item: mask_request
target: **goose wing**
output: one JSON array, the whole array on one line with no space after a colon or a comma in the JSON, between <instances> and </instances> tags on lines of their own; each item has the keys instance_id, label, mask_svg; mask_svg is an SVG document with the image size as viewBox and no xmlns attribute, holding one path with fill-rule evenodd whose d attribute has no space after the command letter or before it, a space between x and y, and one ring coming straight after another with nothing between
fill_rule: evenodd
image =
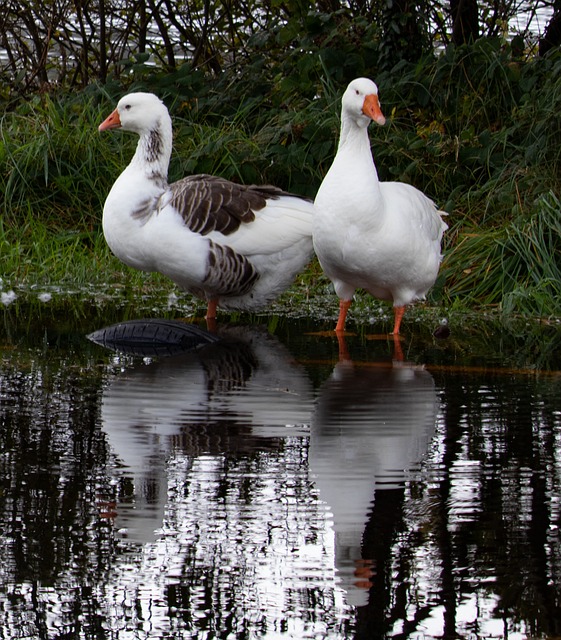
<instances>
[{"instance_id":1,"label":"goose wing","mask_svg":"<svg viewBox=\"0 0 561 640\"><path fill-rule=\"evenodd\" d=\"M205 235L215 231L228 235L234 233L243 225L254 221L256 212L262 210L270 199L276 199L287 194L279 188L272 186L241 185L219 177L204 174L200 174L184 178L170 185L168 192L160 204L160 208L169 204L177 210L191 231Z\"/></svg>"},{"instance_id":2,"label":"goose wing","mask_svg":"<svg viewBox=\"0 0 561 640\"><path fill-rule=\"evenodd\" d=\"M206 236L215 243L223 244L245 255L269 254L281 251L304 239L309 239L311 252L312 214L314 205L310 200L269 185L242 185L214 176L202 174L187 177L170 185L160 199L158 210L170 204L179 214L191 232Z\"/></svg>"}]
</instances>

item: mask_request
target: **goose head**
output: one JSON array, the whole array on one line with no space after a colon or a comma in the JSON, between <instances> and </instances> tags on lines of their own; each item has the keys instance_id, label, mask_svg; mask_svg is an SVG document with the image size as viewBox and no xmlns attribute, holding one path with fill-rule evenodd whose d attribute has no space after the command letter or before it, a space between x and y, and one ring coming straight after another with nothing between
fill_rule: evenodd
<instances>
[{"instance_id":1,"label":"goose head","mask_svg":"<svg viewBox=\"0 0 561 640\"><path fill-rule=\"evenodd\" d=\"M141 92L126 95L120 99L115 109L99 126L99 131L121 128L124 130L134 132L140 135L160 129L163 123L169 121L169 114L167 109L163 102L154 94Z\"/></svg>"},{"instance_id":2,"label":"goose head","mask_svg":"<svg viewBox=\"0 0 561 640\"><path fill-rule=\"evenodd\" d=\"M342 111L343 119L349 118L361 128L366 128L372 120L380 125L384 125L386 120L381 110L378 94L378 87L373 81L367 78L357 78L349 84L342 98Z\"/></svg>"},{"instance_id":3,"label":"goose head","mask_svg":"<svg viewBox=\"0 0 561 640\"><path fill-rule=\"evenodd\" d=\"M129 167L134 167L144 172L149 179L156 179L160 184L167 175L172 147L172 123L168 110L162 101L154 94L141 92L126 95L120 99L115 109L99 126L99 131L118 129L134 132L139 135L139 141L135 155Z\"/></svg>"}]
</instances>

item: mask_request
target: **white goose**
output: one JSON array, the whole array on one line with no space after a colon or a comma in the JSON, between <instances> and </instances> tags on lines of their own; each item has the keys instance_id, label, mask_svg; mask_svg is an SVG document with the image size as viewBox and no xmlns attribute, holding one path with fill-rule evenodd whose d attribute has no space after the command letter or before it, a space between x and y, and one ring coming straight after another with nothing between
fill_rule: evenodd
<instances>
[{"instance_id":1,"label":"white goose","mask_svg":"<svg viewBox=\"0 0 561 640\"><path fill-rule=\"evenodd\" d=\"M406 304L424 297L435 281L441 260L441 238L447 227L442 218L445 213L437 209L434 202L413 186L398 182L380 182L372 155L367 127L372 119L382 126L386 121L381 109L376 84L367 78L357 78L350 83L342 98L341 132L336 156L320 187L315 200L316 212L313 229L314 248L324 271L333 283L341 304L335 332L344 332L346 317L355 289L361 288L378 298L393 302L395 319L393 334L398 335Z\"/></svg>"},{"instance_id":2,"label":"white goose","mask_svg":"<svg viewBox=\"0 0 561 640\"><path fill-rule=\"evenodd\" d=\"M137 133L140 138L132 161L115 182L106 200L103 212L103 231L110 249L124 263L139 270L161 272L185 290L207 301L207 320L215 319L217 306L227 309L254 310L261 308L285 290L310 259L313 252L311 233L313 202L271 186L243 186L215 176L194 175L168 185L168 169L172 148L172 123L166 106L154 94L138 92L121 97L116 108L99 126L100 131L118 128Z\"/></svg>"}]
</instances>

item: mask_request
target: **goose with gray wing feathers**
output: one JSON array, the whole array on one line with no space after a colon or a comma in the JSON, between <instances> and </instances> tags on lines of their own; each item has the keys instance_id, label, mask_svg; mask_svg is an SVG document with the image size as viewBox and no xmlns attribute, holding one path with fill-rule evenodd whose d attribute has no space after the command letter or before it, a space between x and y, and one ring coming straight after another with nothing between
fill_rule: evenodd
<instances>
[{"instance_id":1,"label":"goose with gray wing feathers","mask_svg":"<svg viewBox=\"0 0 561 640\"><path fill-rule=\"evenodd\" d=\"M120 128L139 134L139 142L131 162L115 182L106 200L103 212L103 232L110 249L124 263L139 270L163 273L183 289L207 302L207 319L215 320L217 307L250 311L262 308L283 292L312 257L312 228L313 202L272 186L241 185L218 177L203 174L190 176L171 184L167 180L172 147L172 125L168 110L161 100L153 94L139 92L123 96L115 109L99 126L100 131Z\"/></svg>"}]
</instances>

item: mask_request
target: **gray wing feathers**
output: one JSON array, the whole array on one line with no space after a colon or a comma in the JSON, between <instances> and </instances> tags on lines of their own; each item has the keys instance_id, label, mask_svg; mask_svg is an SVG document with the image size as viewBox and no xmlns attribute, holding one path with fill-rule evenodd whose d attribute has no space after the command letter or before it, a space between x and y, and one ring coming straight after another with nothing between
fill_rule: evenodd
<instances>
[{"instance_id":1,"label":"gray wing feathers","mask_svg":"<svg viewBox=\"0 0 561 640\"><path fill-rule=\"evenodd\" d=\"M237 253L229 247L210 242L209 248L207 273L201 289L211 291L216 295L245 295L250 291L259 277L258 273L250 261L242 255Z\"/></svg>"},{"instance_id":2,"label":"gray wing feathers","mask_svg":"<svg viewBox=\"0 0 561 640\"><path fill-rule=\"evenodd\" d=\"M285 195L292 195L272 186L240 185L218 177L202 174L185 178L170 185L171 199L165 203L171 204L180 214L189 228L194 232L204 235L213 231L217 231L227 235L237 230L242 224L252 222L255 218L255 212L265 207L268 199L276 199Z\"/></svg>"}]
</instances>

